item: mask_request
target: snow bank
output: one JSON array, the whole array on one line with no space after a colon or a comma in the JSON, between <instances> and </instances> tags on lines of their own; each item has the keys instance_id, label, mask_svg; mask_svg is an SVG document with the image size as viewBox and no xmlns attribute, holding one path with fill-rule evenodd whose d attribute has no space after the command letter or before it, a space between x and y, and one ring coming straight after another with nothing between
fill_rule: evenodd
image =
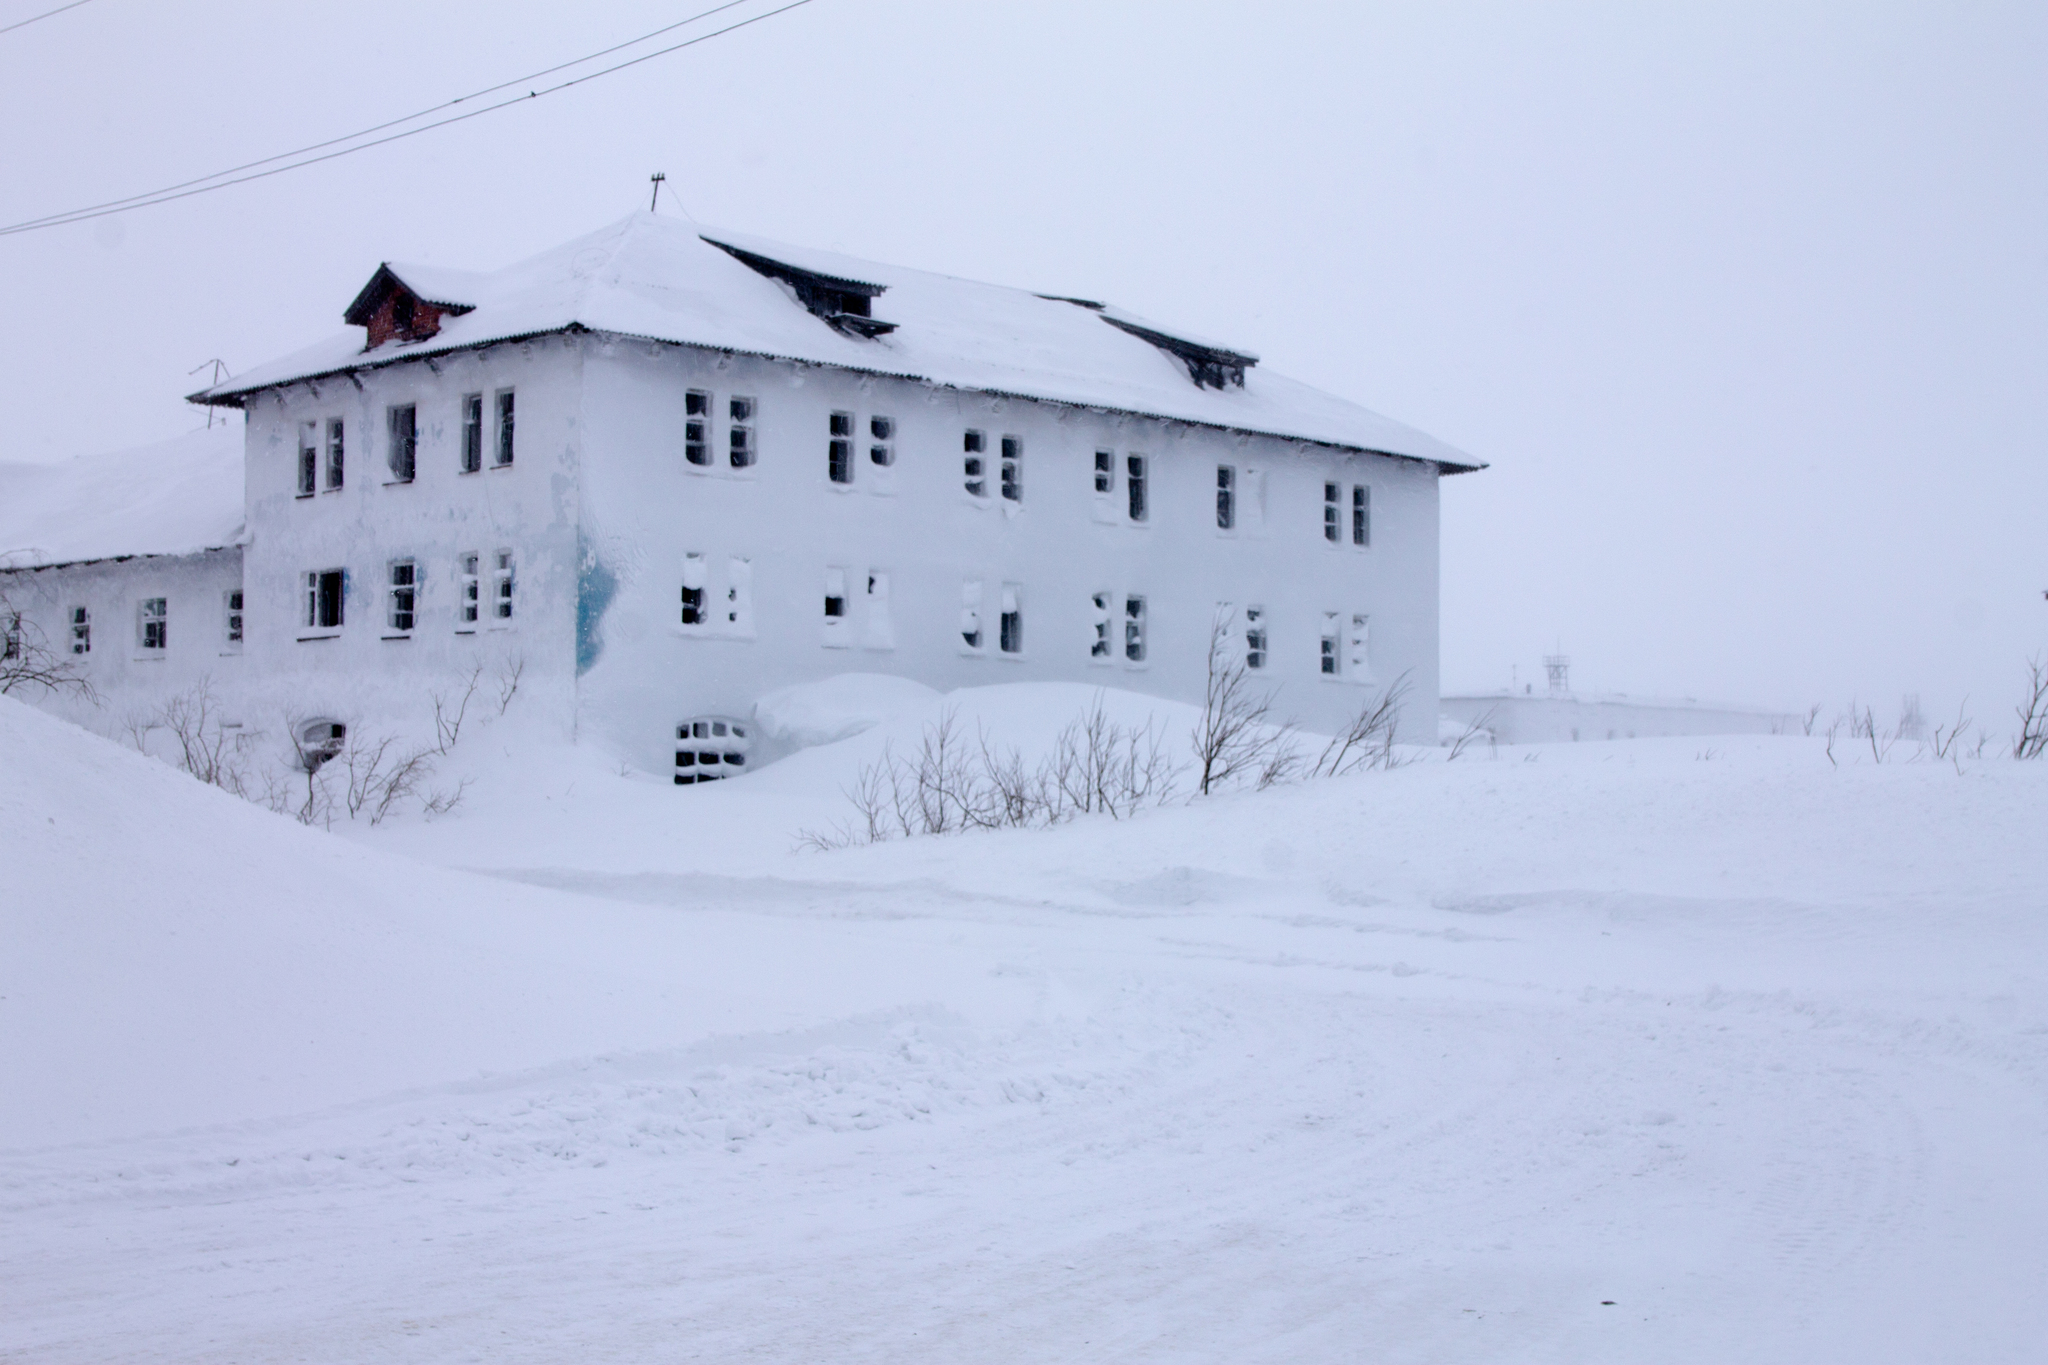
<instances>
[{"instance_id":1,"label":"snow bank","mask_svg":"<svg viewBox=\"0 0 2048 1365\"><path fill-rule=\"evenodd\" d=\"M892 717L908 713L923 714L940 694L934 689L904 677L850 672L817 682L785 687L766 694L755 704L754 717L764 738L790 749L811 747L853 737Z\"/></svg>"}]
</instances>

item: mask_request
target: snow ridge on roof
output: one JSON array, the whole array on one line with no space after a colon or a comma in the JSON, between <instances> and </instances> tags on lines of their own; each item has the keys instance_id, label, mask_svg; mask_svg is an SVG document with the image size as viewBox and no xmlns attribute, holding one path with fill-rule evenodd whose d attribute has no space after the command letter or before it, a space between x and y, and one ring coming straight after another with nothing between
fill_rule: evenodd
<instances>
[{"instance_id":1,"label":"snow ridge on roof","mask_svg":"<svg viewBox=\"0 0 2048 1365\"><path fill-rule=\"evenodd\" d=\"M1243 388L1197 388L1181 362L1144 338L1104 323L1102 312L1031 292L861 260L638 211L619 222L488 275L391 264L390 270L429 301L473 304L473 310L445 320L432 338L363 350L360 335L351 332L262 366L192 396L194 402L239 405L248 394L293 381L572 328L827 365L929 382L1416 458L1456 472L1485 467L1462 452L1413 428L1264 369L1248 371ZM714 240L812 273L881 287L875 312L897 329L871 339L837 330L793 301L783 287L742 263ZM1197 342L1191 334L1147 323L1164 334Z\"/></svg>"},{"instance_id":2,"label":"snow ridge on roof","mask_svg":"<svg viewBox=\"0 0 2048 1365\"><path fill-rule=\"evenodd\" d=\"M29 568L127 556L188 554L241 544L244 539L244 429L238 420L148 446L48 464L0 463L0 569Z\"/></svg>"}]
</instances>

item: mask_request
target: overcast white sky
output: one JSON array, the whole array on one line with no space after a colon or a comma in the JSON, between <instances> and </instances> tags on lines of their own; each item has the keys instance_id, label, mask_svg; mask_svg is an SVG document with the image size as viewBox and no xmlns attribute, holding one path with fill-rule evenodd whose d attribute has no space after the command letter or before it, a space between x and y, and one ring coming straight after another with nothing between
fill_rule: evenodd
<instances>
[{"instance_id":1,"label":"overcast white sky","mask_svg":"<svg viewBox=\"0 0 2048 1365\"><path fill-rule=\"evenodd\" d=\"M0 238L2 459L48 459L142 443L203 424L187 371L215 356L239 370L338 330L340 311L383 258L492 268L642 207L657 168L701 221L976 278L1097 298L1255 350L1268 365L1435 433L1494 465L1444 484L1443 660L1446 689L1500 684L1561 643L1579 686L1795 705L1860 697L1890 711L1908 690L2005 727L2023 657L2048 645L2048 384L2048 5L1440 4L816 0L788 15L572 92L286 177L81 226ZM0 222L132 192L343 132L635 35L708 4L359 1L334 7L233 0L97 0L0 38ZM0 26L52 7L55 0L0 0Z\"/></svg>"}]
</instances>

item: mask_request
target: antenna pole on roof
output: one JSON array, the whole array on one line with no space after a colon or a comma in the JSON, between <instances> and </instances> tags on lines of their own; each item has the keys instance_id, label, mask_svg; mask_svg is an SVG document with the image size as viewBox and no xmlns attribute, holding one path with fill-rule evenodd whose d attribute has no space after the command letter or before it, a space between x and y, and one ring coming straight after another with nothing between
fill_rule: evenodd
<instances>
[{"instance_id":1,"label":"antenna pole on roof","mask_svg":"<svg viewBox=\"0 0 2048 1365\"><path fill-rule=\"evenodd\" d=\"M650 199L650 213L655 211L658 198L662 184L665 180L665 173L657 171L650 176L653 187Z\"/></svg>"},{"instance_id":2,"label":"antenna pole on roof","mask_svg":"<svg viewBox=\"0 0 2048 1365\"><path fill-rule=\"evenodd\" d=\"M226 367L222 360L216 358L202 363L187 373L194 376L201 370L211 367L213 372L208 387L218 386ZM207 404L207 430L212 427L214 419L214 405Z\"/></svg>"}]
</instances>

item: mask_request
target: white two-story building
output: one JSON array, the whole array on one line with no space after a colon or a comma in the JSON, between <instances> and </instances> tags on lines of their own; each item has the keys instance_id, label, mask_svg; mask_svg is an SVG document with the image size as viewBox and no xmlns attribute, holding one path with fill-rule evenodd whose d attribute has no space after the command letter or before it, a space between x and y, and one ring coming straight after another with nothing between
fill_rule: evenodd
<instances>
[{"instance_id":1,"label":"white two-story building","mask_svg":"<svg viewBox=\"0 0 2048 1365\"><path fill-rule=\"evenodd\" d=\"M903 675L942 689L1006 681L1070 679L1199 701L1212 624L1219 619L1281 714L1324 729L1351 715L1367 692L1407 678L1404 737L1433 741L1437 701L1438 477L1479 465L1429 436L1257 367L1257 358L1085 300L1040 295L800 249L643 213L494 274L384 264L345 312L354 330L193 395L245 414L243 527L229 545L70 567L17 554L8 598L58 641L90 574L99 634L82 660L115 700L203 675L245 711L422 722L429 694L476 665L522 664L522 695L566 732L599 739L650 770L672 768L677 727L701 716L746 716L764 691L845 671Z\"/></svg>"}]
</instances>

